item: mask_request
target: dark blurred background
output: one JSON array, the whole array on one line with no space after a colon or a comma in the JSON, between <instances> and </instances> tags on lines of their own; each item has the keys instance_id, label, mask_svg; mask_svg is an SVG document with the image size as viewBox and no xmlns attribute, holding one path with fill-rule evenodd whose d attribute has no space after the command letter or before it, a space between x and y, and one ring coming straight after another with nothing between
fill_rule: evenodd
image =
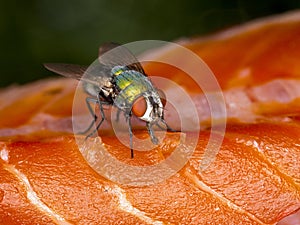
<instances>
[{"instance_id":1,"label":"dark blurred background","mask_svg":"<svg viewBox=\"0 0 300 225\"><path fill-rule=\"evenodd\" d=\"M125 1L107 0L31 0L21 1L0 0L0 29L1 33L0 64L0 72L1 76L0 87L6 86L13 83L23 83L53 75L42 67L42 62L60 62L80 64L89 64L96 58L99 45L104 42L112 41L122 43L140 40L151 39L170 41L183 37L201 35L248 21L255 18L300 8L300 0L209 0L170 0L166 1L158 0L129 0Z\"/></svg>"}]
</instances>

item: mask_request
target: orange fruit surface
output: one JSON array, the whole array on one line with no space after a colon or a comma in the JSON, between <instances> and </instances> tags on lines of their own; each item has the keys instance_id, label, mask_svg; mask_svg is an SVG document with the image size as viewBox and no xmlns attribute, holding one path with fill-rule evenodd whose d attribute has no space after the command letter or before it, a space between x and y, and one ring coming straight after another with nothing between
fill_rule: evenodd
<instances>
[{"instance_id":1,"label":"orange fruit surface","mask_svg":"<svg viewBox=\"0 0 300 225\"><path fill-rule=\"evenodd\" d=\"M184 167L164 181L150 185L132 186L116 183L96 172L86 160L86 156L81 153L72 130L72 106L77 81L62 78L41 80L27 85L9 87L0 91L0 224L179 224L265 224L295 224L287 217L300 209L300 100L300 12L293 12L266 19L262 19L205 37L182 40L178 42L195 52L205 61L214 73L223 91L227 113L227 122L226 131L222 145L214 161L204 170L200 169L200 164L211 133L210 129L202 129L199 135L193 131L186 131L186 135L197 138L196 148ZM181 132L168 132L160 144L150 151L135 151L134 159L130 159L130 149L120 142L107 123L101 128L99 142L94 142L92 138L86 141L92 146L86 150L91 154L96 150L105 149L119 161L133 166L140 167L158 164L168 158L179 145L187 147L191 144L187 141L179 143ZM147 75L158 74L175 81L189 92L196 103L200 119L207 120L210 113L205 111L205 104L201 101L203 94L201 90L179 70L160 64L144 64ZM172 57L178 58L178 65L189 63L176 53L176 49L163 49L155 53L157 58ZM170 109L166 111L165 119L171 127L179 123ZM134 134L140 138L146 138L149 134L143 129L135 129ZM84 97L82 106L75 109L80 115L86 115ZM299 215L294 218L299 220Z\"/></svg>"}]
</instances>

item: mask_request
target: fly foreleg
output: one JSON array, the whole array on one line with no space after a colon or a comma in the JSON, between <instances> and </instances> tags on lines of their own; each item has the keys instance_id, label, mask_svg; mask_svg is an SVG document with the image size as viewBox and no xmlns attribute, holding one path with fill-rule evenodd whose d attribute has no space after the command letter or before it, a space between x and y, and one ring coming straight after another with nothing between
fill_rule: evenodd
<instances>
[{"instance_id":1,"label":"fly foreleg","mask_svg":"<svg viewBox=\"0 0 300 225\"><path fill-rule=\"evenodd\" d=\"M154 144L158 144L158 140L154 133L153 129L152 128L152 123L151 125L148 121L146 124L146 125L148 132L151 138L152 143Z\"/></svg>"}]
</instances>

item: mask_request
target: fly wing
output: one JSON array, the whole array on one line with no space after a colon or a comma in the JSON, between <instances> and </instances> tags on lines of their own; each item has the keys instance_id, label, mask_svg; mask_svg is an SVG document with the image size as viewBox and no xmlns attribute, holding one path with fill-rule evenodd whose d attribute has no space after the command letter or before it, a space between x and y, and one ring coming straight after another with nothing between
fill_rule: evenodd
<instances>
[{"instance_id":1,"label":"fly wing","mask_svg":"<svg viewBox=\"0 0 300 225\"><path fill-rule=\"evenodd\" d=\"M85 72L88 68L89 67L72 64L54 63L45 63L47 64L42 64L44 65L46 69L53 72L66 77L75 79L80 80Z\"/></svg>"},{"instance_id":2,"label":"fly wing","mask_svg":"<svg viewBox=\"0 0 300 225\"><path fill-rule=\"evenodd\" d=\"M115 43L104 43L99 49L99 59L100 63L110 66L112 68L115 66L127 66L129 69L137 71L146 76L145 72L142 66L137 59L130 50L123 46Z\"/></svg>"},{"instance_id":3,"label":"fly wing","mask_svg":"<svg viewBox=\"0 0 300 225\"><path fill-rule=\"evenodd\" d=\"M109 81L110 75L110 70L107 65L96 64L92 64L90 67L72 64L54 63L47 63L43 65L46 66L44 67L53 72L68 78L71 78L84 81L85 82L92 84L96 86L100 86L107 81Z\"/></svg>"}]
</instances>

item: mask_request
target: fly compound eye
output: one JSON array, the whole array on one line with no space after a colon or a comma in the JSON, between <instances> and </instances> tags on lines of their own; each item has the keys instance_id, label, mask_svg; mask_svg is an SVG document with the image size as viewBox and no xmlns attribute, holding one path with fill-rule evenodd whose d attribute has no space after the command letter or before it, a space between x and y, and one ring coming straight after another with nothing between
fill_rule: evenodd
<instances>
[{"instance_id":1,"label":"fly compound eye","mask_svg":"<svg viewBox=\"0 0 300 225\"><path fill-rule=\"evenodd\" d=\"M141 96L137 98L134 102L132 106L132 111L135 116L140 117L144 116L145 112L146 114L147 108L147 104L146 100L144 96Z\"/></svg>"},{"instance_id":2,"label":"fly compound eye","mask_svg":"<svg viewBox=\"0 0 300 225\"><path fill-rule=\"evenodd\" d=\"M165 93L160 89L157 89L157 92L159 96L163 106L165 106L167 102Z\"/></svg>"}]
</instances>

